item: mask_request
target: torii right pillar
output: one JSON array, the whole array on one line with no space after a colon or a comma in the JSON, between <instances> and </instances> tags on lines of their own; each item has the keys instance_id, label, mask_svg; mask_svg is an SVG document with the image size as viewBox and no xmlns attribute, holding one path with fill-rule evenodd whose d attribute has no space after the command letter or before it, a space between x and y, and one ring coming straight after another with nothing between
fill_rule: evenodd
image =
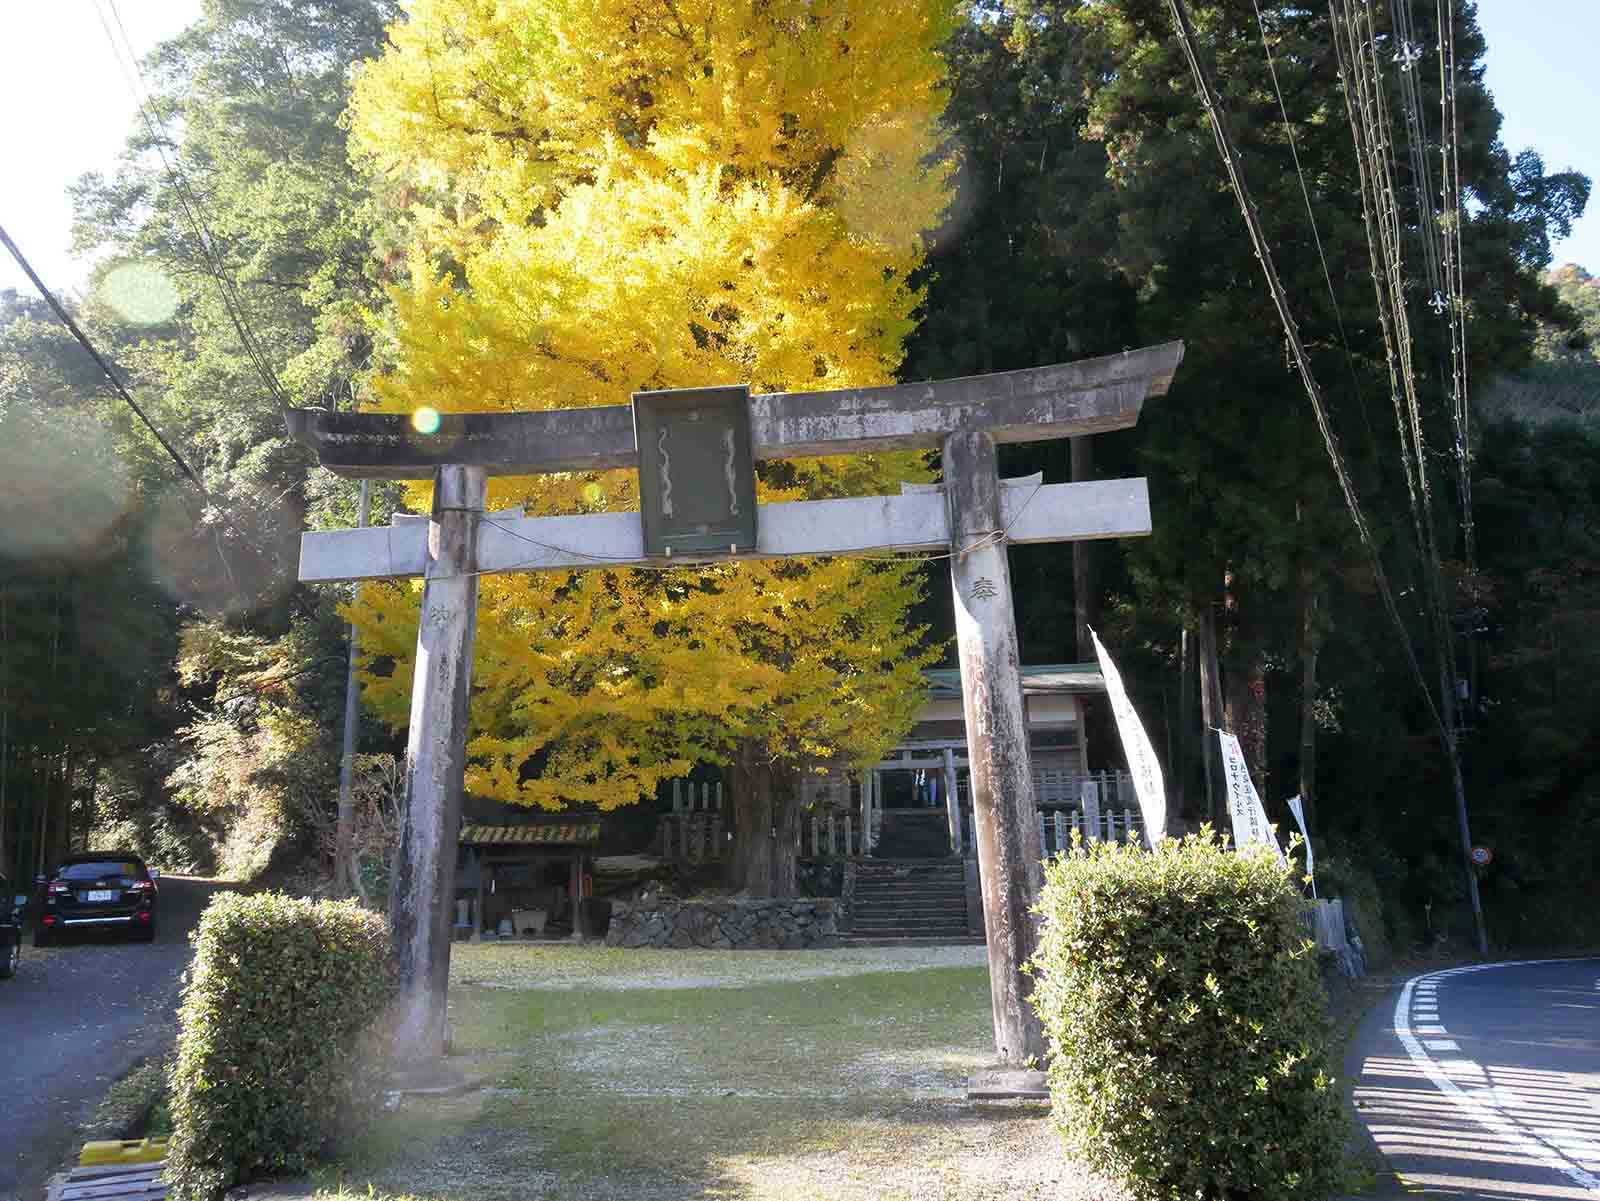
<instances>
[{"instance_id":1,"label":"torii right pillar","mask_svg":"<svg viewBox=\"0 0 1600 1201\"><path fill-rule=\"evenodd\" d=\"M951 575L973 808L985 924L997 1057L1010 1069L1044 1064L1045 1044L1040 1020L1027 999L1032 983L1023 970L1037 948L1037 925L1030 910L1042 887L1043 872L1023 694L995 444L991 436L979 430L959 430L945 437L942 461L952 543Z\"/></svg>"}]
</instances>

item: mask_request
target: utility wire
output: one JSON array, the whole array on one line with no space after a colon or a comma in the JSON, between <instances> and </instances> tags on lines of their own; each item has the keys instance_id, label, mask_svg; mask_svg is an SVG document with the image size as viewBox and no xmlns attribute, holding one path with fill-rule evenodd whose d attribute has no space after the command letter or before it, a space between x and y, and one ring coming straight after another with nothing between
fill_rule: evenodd
<instances>
[{"instance_id":1,"label":"utility wire","mask_svg":"<svg viewBox=\"0 0 1600 1201\"><path fill-rule=\"evenodd\" d=\"M1452 769L1463 844L1463 858L1480 951L1487 954L1487 942L1476 878L1469 865L1470 837L1467 822L1464 787L1454 728L1446 723L1434 701L1393 596L1388 578L1330 423L1323 398L1304 349L1252 198L1218 98L1196 49L1196 37L1183 0L1167 0L1179 37L1255 252L1292 351L1332 465L1361 540L1369 555L1382 601L1398 631L1406 659L1444 743ZM1440 700L1448 706L1452 698L1444 696Z\"/></svg>"},{"instance_id":2,"label":"utility wire","mask_svg":"<svg viewBox=\"0 0 1600 1201\"><path fill-rule=\"evenodd\" d=\"M1271 49L1259 0L1252 1L1270 78L1278 104L1284 129L1322 271L1341 339L1353 378L1356 373L1335 288L1331 280L1331 274L1302 163L1299 155L1297 142L1276 68L1276 61Z\"/></svg>"},{"instance_id":3,"label":"utility wire","mask_svg":"<svg viewBox=\"0 0 1600 1201\"><path fill-rule=\"evenodd\" d=\"M166 135L154 116L137 58L114 0L104 0L120 32L127 55L127 63L104 13L97 5L96 14L111 45L123 78L135 100L152 145L164 166L180 209L200 250L200 257L216 285L226 313L246 353L276 404L282 409L290 407L290 398L273 371L268 357L249 325L245 305L223 261L204 219L202 207L186 179L166 150Z\"/></svg>"},{"instance_id":4,"label":"utility wire","mask_svg":"<svg viewBox=\"0 0 1600 1201\"><path fill-rule=\"evenodd\" d=\"M1455 0L1437 0L1441 99L1441 186L1444 222L1443 234L1446 299L1450 318L1453 404L1455 420L1455 448L1465 553L1469 570L1476 570L1476 543L1471 488L1470 406L1468 390L1462 236L1463 222L1459 158L1459 135L1456 105Z\"/></svg>"},{"instance_id":5,"label":"utility wire","mask_svg":"<svg viewBox=\"0 0 1600 1201\"><path fill-rule=\"evenodd\" d=\"M1413 186L1419 210L1419 230L1431 299L1437 313L1443 315L1444 282L1438 218L1431 194L1427 161L1427 131L1422 109L1419 65L1424 51L1417 40L1410 0L1389 0L1396 45L1393 56L1405 122Z\"/></svg>"},{"instance_id":6,"label":"utility wire","mask_svg":"<svg viewBox=\"0 0 1600 1201\"><path fill-rule=\"evenodd\" d=\"M100 368L120 398L128 405L157 440L185 477L206 497L207 492L199 477L182 456L159 430L124 385L111 364L101 353L67 310L40 278L22 252L4 228L0 226L0 239L53 311Z\"/></svg>"},{"instance_id":7,"label":"utility wire","mask_svg":"<svg viewBox=\"0 0 1600 1201\"><path fill-rule=\"evenodd\" d=\"M202 501L209 503L212 499L203 482L182 456L160 431L124 385L108 359L100 352L75 320L41 279L8 233L0 226L0 239L27 275L46 302L100 368L118 395L134 412L197 491ZM230 588L238 592L236 578L223 548L220 536L213 530L214 546ZM237 531L236 526L225 512L221 512L222 520Z\"/></svg>"},{"instance_id":8,"label":"utility wire","mask_svg":"<svg viewBox=\"0 0 1600 1201\"><path fill-rule=\"evenodd\" d=\"M1464 289L1461 276L1461 225L1458 141L1455 107L1454 0L1436 0L1441 121L1440 126L1440 176L1437 208L1429 179L1427 123L1422 110L1420 69L1423 47L1417 38L1411 0L1391 0L1391 11L1398 46L1394 54L1410 152L1413 187L1418 207L1418 227L1428 278L1429 306L1449 330L1450 364L1441 364L1441 379L1448 378L1456 478L1466 557L1470 565L1475 563L1475 535L1471 499L1470 458L1470 413L1466 384Z\"/></svg>"},{"instance_id":9,"label":"utility wire","mask_svg":"<svg viewBox=\"0 0 1600 1201\"><path fill-rule=\"evenodd\" d=\"M1453 746L1459 734L1456 707L1457 674L1453 631L1427 473L1426 454L1408 318L1400 236L1401 224L1395 190L1386 173L1389 123L1384 107L1385 82L1377 51L1377 38L1372 16L1372 0L1364 0L1364 23L1350 0L1330 0L1330 14L1342 62L1355 64L1346 77L1357 88L1366 122L1351 121L1358 154L1367 156L1371 176L1386 180L1375 199L1378 209L1377 229L1385 271L1375 279L1380 314L1393 329L1400 351L1398 369L1403 386L1411 436L1409 450L1420 487L1420 513L1414 513L1424 565L1429 617L1433 624L1438 658L1440 702ZM1417 81L1411 69L1422 51L1404 40L1397 54L1402 97L1412 96ZM1398 0L1393 10L1402 22L1410 21L1408 3ZM1423 221L1433 220L1431 203L1420 202ZM1424 231L1424 245L1432 243L1437 231ZM1393 398L1399 414L1402 399L1397 391ZM1419 115L1407 123L1422 127Z\"/></svg>"},{"instance_id":10,"label":"utility wire","mask_svg":"<svg viewBox=\"0 0 1600 1201\"><path fill-rule=\"evenodd\" d=\"M1391 391L1407 471L1416 537L1426 557L1433 544L1431 521L1431 489L1426 469L1426 450L1416 383L1401 250L1402 238L1396 186L1391 166L1389 132L1391 125L1381 67L1377 61L1377 37L1371 18L1370 0L1366 0L1364 26L1348 0L1332 0L1329 11L1333 20L1336 44L1342 28L1349 44L1340 61L1348 83L1353 83L1359 120L1352 123L1358 156L1366 165L1374 221L1369 227L1369 241L1375 257L1374 283L1390 368Z\"/></svg>"}]
</instances>

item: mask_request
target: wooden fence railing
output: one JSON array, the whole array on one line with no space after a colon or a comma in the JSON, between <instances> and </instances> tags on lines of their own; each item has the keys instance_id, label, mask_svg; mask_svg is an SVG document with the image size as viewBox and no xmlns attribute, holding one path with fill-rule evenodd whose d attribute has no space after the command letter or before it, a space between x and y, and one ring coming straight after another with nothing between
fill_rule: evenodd
<instances>
[{"instance_id":1,"label":"wooden fence railing","mask_svg":"<svg viewBox=\"0 0 1600 1201\"><path fill-rule=\"evenodd\" d=\"M692 864L719 860L725 856L730 828L725 818L721 783L673 782L673 810L658 821L656 850L664 857ZM1081 809L1041 809L1036 812L1042 849L1047 856L1069 848L1072 830L1079 830L1088 841L1142 839L1142 821L1137 810L1116 804L1132 800L1131 782L1123 796L1125 773L1108 773L1094 777L1072 776L1070 787L1079 789L1087 779L1101 785L1102 806L1090 823ZM797 850L802 858L862 857L868 850L858 815L831 812L802 816L797 836ZM962 853L971 856L975 842L970 806L961 815ZM1060 787L1063 792L1070 786L1063 780Z\"/></svg>"},{"instance_id":2,"label":"wooden fence railing","mask_svg":"<svg viewBox=\"0 0 1600 1201\"><path fill-rule=\"evenodd\" d=\"M662 815L657 828L657 852L664 857L687 863L701 863L723 859L727 845L727 830L720 812L697 810ZM802 818L797 835L796 848L802 858L858 857L865 853L859 821L853 815L808 815Z\"/></svg>"},{"instance_id":3,"label":"wooden fence railing","mask_svg":"<svg viewBox=\"0 0 1600 1201\"><path fill-rule=\"evenodd\" d=\"M1143 825L1141 815L1130 809L1115 810L1105 809L1098 814L1098 821L1093 823L1086 821L1084 812L1059 810L1052 812L1040 811L1036 813L1042 850L1047 857L1070 848L1072 831L1077 830L1088 841L1143 841Z\"/></svg>"},{"instance_id":4,"label":"wooden fence railing","mask_svg":"<svg viewBox=\"0 0 1600 1201\"><path fill-rule=\"evenodd\" d=\"M723 808L722 782L700 782L675 779L672 783L672 812L661 816L657 828L657 852L666 858L694 864L723 858L726 841Z\"/></svg>"},{"instance_id":5,"label":"wooden fence railing","mask_svg":"<svg viewBox=\"0 0 1600 1201\"><path fill-rule=\"evenodd\" d=\"M802 819L800 835L800 852L802 857L819 858L857 857L865 854L859 821L850 814L836 815L830 813L825 817L810 815Z\"/></svg>"}]
</instances>

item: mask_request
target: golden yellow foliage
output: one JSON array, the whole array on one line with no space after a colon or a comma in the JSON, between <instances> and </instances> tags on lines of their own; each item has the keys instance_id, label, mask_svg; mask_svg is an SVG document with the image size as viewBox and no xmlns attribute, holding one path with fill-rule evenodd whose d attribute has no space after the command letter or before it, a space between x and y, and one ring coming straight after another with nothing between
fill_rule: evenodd
<instances>
[{"instance_id":1,"label":"golden yellow foliage","mask_svg":"<svg viewBox=\"0 0 1600 1201\"><path fill-rule=\"evenodd\" d=\"M775 0L757 5L678 0L415 0L383 58L362 68L350 110L355 146L404 200L410 238L407 285L394 289L384 328L391 365L372 385L383 411L532 409L625 403L632 391L741 382L760 392L891 383L921 295L910 279L946 200L951 164L939 156L942 66L935 52L954 20L949 0ZM757 739L787 761L873 758L908 726L919 695L922 633L906 623L921 577L909 564L814 561L740 564L669 572L603 570L486 577L482 582L468 788L521 804L630 803L702 758L722 758L736 739ZM395 662L393 674L367 677L367 696L389 720L404 724L418 587L374 586L351 608L370 656ZM764 466L763 501L880 491L928 474L918 457L889 455ZM631 471L491 480L490 505L546 514L636 508Z\"/></svg>"}]
</instances>

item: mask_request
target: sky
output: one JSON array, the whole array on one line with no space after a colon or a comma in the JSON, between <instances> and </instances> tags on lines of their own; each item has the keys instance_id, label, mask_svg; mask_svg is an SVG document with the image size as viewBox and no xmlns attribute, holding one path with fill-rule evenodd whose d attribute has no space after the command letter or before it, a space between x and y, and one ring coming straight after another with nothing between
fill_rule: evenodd
<instances>
[{"instance_id":1,"label":"sky","mask_svg":"<svg viewBox=\"0 0 1600 1201\"><path fill-rule=\"evenodd\" d=\"M125 134L137 116L136 101L100 17L117 29L106 0L55 0L41 4L4 0L0 7L0 111L8 114L0 140L9 169L0 174L0 221L50 287L72 294L82 288L91 264L70 254L71 212L65 189L85 171L112 171ZM1505 120L1501 136L1512 153L1531 147L1541 153L1548 171L1575 167L1600 183L1600 73L1595 64L1595 47L1600 46L1600 0L1478 0L1479 19L1487 40L1486 78ZM199 17L200 0L110 0L139 55ZM1600 273L1600 195L1599 191L1569 239L1555 247L1553 265L1572 260ZM0 251L0 286L32 290L18 267Z\"/></svg>"}]
</instances>

